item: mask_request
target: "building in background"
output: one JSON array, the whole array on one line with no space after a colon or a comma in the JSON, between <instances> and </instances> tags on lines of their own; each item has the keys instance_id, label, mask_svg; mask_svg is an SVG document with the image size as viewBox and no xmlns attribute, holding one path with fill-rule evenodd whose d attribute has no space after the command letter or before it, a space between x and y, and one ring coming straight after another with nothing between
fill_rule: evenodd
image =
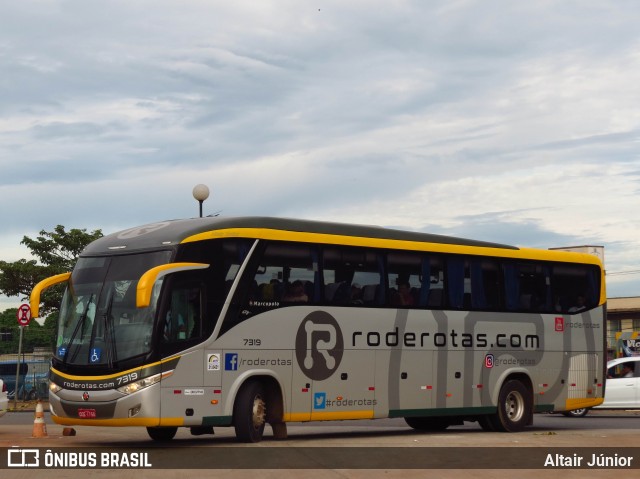
<instances>
[{"instance_id":1,"label":"building in background","mask_svg":"<svg viewBox=\"0 0 640 479\"><path fill-rule=\"evenodd\" d=\"M640 297L622 297L620 298L608 298L607 303L607 343L609 358L613 358L629 356L640 355ZM572 252L593 254L599 258L604 266L605 262L604 246L596 246L586 245L582 246L551 248L551 250L572 251Z\"/></svg>"},{"instance_id":2,"label":"building in background","mask_svg":"<svg viewBox=\"0 0 640 479\"><path fill-rule=\"evenodd\" d=\"M608 329L607 333L609 357L640 356L640 297L625 297L623 298L609 298L607 306L607 321Z\"/></svg>"}]
</instances>

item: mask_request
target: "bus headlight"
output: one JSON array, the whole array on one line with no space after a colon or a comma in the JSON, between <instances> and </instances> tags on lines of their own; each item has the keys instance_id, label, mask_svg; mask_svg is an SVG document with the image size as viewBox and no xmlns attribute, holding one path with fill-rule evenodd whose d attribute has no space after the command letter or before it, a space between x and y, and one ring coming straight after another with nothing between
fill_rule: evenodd
<instances>
[{"instance_id":1,"label":"bus headlight","mask_svg":"<svg viewBox=\"0 0 640 479\"><path fill-rule=\"evenodd\" d=\"M155 384L160 381L162 375L161 373L136 381L132 382L118 388L116 389L120 392L126 395L128 395Z\"/></svg>"},{"instance_id":2,"label":"bus headlight","mask_svg":"<svg viewBox=\"0 0 640 479\"><path fill-rule=\"evenodd\" d=\"M50 393L54 393L54 394L61 390L62 388L56 384L52 382L49 382L49 387Z\"/></svg>"}]
</instances>

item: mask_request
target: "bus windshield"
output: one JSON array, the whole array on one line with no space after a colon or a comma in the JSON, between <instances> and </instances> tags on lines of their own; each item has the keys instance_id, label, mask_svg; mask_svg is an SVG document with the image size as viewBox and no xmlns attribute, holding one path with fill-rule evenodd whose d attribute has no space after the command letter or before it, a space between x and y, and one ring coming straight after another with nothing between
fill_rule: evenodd
<instances>
[{"instance_id":1,"label":"bus windshield","mask_svg":"<svg viewBox=\"0 0 640 479\"><path fill-rule=\"evenodd\" d=\"M136 308L136 288L139 279L144 272L156 266L170 261L171 251L157 251L143 254L102 257L86 257L80 258L73 272L63 298L57 332L55 358L65 364L86 365L112 368L115 362L146 354L150 351L155 309L162 280L157 281L149 308Z\"/></svg>"}]
</instances>

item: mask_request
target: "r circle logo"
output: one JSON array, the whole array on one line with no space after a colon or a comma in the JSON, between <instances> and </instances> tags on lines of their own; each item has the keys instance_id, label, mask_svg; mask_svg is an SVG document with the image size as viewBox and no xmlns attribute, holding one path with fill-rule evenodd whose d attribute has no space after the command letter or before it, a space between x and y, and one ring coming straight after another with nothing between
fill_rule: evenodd
<instances>
[{"instance_id":1,"label":"r circle logo","mask_svg":"<svg viewBox=\"0 0 640 479\"><path fill-rule=\"evenodd\" d=\"M313 380L324 380L331 376L338 368L342 359L344 344L342 333L338 324L334 317L324 311L316 311L309 314L301 323L296 336L296 356L299 367L307 377Z\"/></svg>"}]
</instances>

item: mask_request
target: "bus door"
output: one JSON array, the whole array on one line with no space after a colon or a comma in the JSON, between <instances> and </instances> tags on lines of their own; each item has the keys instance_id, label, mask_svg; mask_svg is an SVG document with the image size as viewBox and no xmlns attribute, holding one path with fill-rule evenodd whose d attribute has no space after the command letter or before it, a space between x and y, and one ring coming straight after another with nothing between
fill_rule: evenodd
<instances>
[{"instance_id":1,"label":"bus door","mask_svg":"<svg viewBox=\"0 0 640 479\"><path fill-rule=\"evenodd\" d=\"M160 313L161 323L161 346L164 357L176 358L167 362L167 367L175 368L174 373L161 381L161 425L177 425L172 423L183 421L183 425L200 425L205 412L209 410L214 393L212 388L205 388L205 378L212 379L205 375L211 362L211 368L219 367L220 354L217 355L218 364L213 353L205 355L204 350L198 349L187 354L180 352L200 343L205 333L203 322L203 294L204 288L200 282L191 278L184 279L177 274L171 280L169 293Z\"/></svg>"}]
</instances>

